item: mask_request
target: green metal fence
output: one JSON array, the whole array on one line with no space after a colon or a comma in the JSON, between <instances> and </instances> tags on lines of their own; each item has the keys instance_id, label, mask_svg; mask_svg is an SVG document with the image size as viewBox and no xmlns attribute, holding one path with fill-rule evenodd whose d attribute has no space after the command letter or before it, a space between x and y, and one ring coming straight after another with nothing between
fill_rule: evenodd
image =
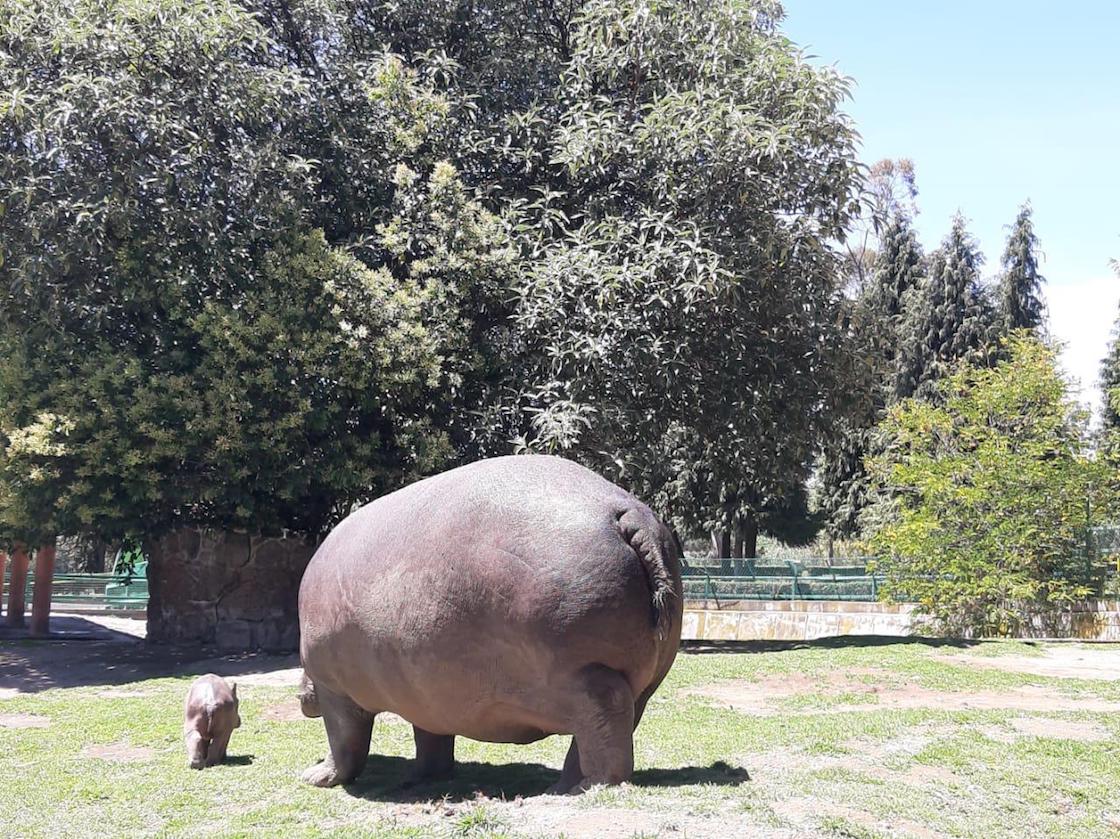
<instances>
[{"instance_id":1,"label":"green metal fence","mask_svg":"<svg viewBox=\"0 0 1120 839\"><path fill-rule=\"evenodd\" d=\"M682 571L685 600L713 601L717 604L739 600L836 600L858 602L878 601L882 575L868 573L866 564L831 566L823 559L817 564L789 561L780 564L764 559L732 559L686 558Z\"/></svg>"},{"instance_id":2,"label":"green metal fence","mask_svg":"<svg viewBox=\"0 0 1120 839\"><path fill-rule=\"evenodd\" d=\"M81 610L141 610L146 608L149 594L147 578L140 576L129 576L107 573L94 574L54 574L52 589L52 611ZM26 591L27 604L31 603L34 586L34 575L29 573ZM6 605L10 582L10 575L6 573L3 581L4 601Z\"/></svg>"}]
</instances>

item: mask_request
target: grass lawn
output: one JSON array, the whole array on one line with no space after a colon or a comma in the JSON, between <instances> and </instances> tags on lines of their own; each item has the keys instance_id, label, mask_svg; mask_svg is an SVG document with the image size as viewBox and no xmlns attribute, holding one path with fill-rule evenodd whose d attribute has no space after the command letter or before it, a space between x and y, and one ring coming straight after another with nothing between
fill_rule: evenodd
<instances>
[{"instance_id":1,"label":"grass lawn","mask_svg":"<svg viewBox=\"0 0 1120 839\"><path fill-rule=\"evenodd\" d=\"M585 836L1056 837L1085 839L1120 835L1120 655L1118 647L991 642L965 647L904 642L877 645L827 644L788 649L681 654L636 735L637 772L633 783L572 798L536 797L554 778L567 746L567 737L519 747L458 741L459 779L405 794L395 789L412 754L411 729L394 716L378 718L367 771L352 788L316 789L299 782L299 772L325 754L322 721L299 718L292 687L249 677L239 680L243 726L234 734L228 764L201 772L188 770L180 735L183 696L198 667L185 667L181 676L50 689L0 699L0 834L7 836ZM0 654L34 660L38 650L31 641L0 644Z\"/></svg>"}]
</instances>

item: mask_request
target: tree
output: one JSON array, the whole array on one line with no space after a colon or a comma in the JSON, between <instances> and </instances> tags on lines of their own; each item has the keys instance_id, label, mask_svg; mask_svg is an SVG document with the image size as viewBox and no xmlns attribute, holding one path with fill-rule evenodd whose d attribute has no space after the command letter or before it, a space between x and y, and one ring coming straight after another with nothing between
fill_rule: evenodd
<instances>
[{"instance_id":1,"label":"tree","mask_svg":"<svg viewBox=\"0 0 1120 839\"><path fill-rule=\"evenodd\" d=\"M896 213L883 231L868 280L859 298L850 305L853 313L850 339L868 361L862 375L853 379L854 391L869 394L861 409L837 424L836 433L825 442L814 505L822 513L831 551L832 540L850 540L859 535L861 513L871 500L865 459L871 453L874 436L870 431L882 418L886 406L897 401L895 374L899 344L902 340L906 306L921 283L925 260L907 215Z\"/></svg>"},{"instance_id":2,"label":"tree","mask_svg":"<svg viewBox=\"0 0 1120 839\"><path fill-rule=\"evenodd\" d=\"M879 248L883 245L884 231L890 224L900 221L909 224L918 213L916 175L913 161L907 158L893 159L878 160L868 168L863 192L859 217L852 222L850 231L844 240L845 270L848 277L849 290L856 295L864 295L876 261Z\"/></svg>"},{"instance_id":3,"label":"tree","mask_svg":"<svg viewBox=\"0 0 1120 839\"><path fill-rule=\"evenodd\" d=\"M928 275L912 298L904 323L893 392L896 399L913 395L926 396L935 392L934 383L944 377L959 360L977 361L990 359L995 327L995 311L986 289L981 285L979 271L983 260L972 237L968 234L963 217L957 215L943 244L931 257Z\"/></svg>"},{"instance_id":4,"label":"tree","mask_svg":"<svg viewBox=\"0 0 1120 839\"><path fill-rule=\"evenodd\" d=\"M1019 331L1008 340L1007 358L993 367L964 363L938 384L938 401L907 399L892 407L882 427L889 444L874 463L875 478L897 501L896 515L871 538L887 576L887 596L911 599L944 630L955 635L1004 635L1037 628L1031 621L1052 617L1070 602L1098 592L1101 578L1084 553L1088 525L1114 511L1114 498L1107 490L1107 466L1087 454L1085 413L1076 406L1058 369L1055 349Z\"/></svg>"},{"instance_id":5,"label":"tree","mask_svg":"<svg viewBox=\"0 0 1120 839\"><path fill-rule=\"evenodd\" d=\"M449 105L419 71L382 52L349 63L345 39L319 39L303 64L289 63L279 41L237 3L42 3L29 0L0 9L0 27L17 45L0 52L0 81L13 94L0 115L0 181L9 186L0 223L4 251L0 349L0 530L7 539L86 530L109 538L186 523L317 533L359 501L447 463L478 390L471 383L491 351L490 326L508 306L512 252L500 221L470 196L455 168L443 159Z\"/></svg>"},{"instance_id":6,"label":"tree","mask_svg":"<svg viewBox=\"0 0 1120 839\"><path fill-rule=\"evenodd\" d=\"M1008 239L1001 261L1002 267L998 290L998 307L1003 329L1007 332L1018 329L1038 330L1045 320L1045 307L1041 294L1042 285L1045 281L1038 269L1038 239L1033 230L1032 210L1029 202L1021 207Z\"/></svg>"},{"instance_id":7,"label":"tree","mask_svg":"<svg viewBox=\"0 0 1120 839\"><path fill-rule=\"evenodd\" d=\"M555 167L536 200L521 205L524 229L535 234L518 294L517 322L529 345L522 404L533 418L521 441L524 448L566 452L619 479L653 502L683 532L719 530L746 534L805 478L806 466L843 397L840 372L845 347L838 325L838 259L827 243L840 237L853 211L857 174L852 127L839 109L847 84L832 71L804 63L775 27L781 10L776 4L709 0L699 3L586 3L569 39L572 51L559 98L566 106L550 138Z\"/></svg>"}]
</instances>

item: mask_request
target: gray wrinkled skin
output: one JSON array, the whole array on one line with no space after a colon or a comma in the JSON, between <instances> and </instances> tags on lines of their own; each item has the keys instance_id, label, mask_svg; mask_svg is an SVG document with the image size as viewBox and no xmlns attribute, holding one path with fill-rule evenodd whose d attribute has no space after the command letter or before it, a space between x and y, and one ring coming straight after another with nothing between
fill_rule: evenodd
<instances>
[{"instance_id":1,"label":"gray wrinkled skin","mask_svg":"<svg viewBox=\"0 0 1120 839\"><path fill-rule=\"evenodd\" d=\"M671 533L639 500L574 462L547 456L514 456L481 461L423 480L359 509L336 527L309 563L299 593L301 656L305 672L300 699L306 714L323 717L330 748L328 758L303 773L307 782L324 787L353 781L366 763L374 717L387 710L413 724L418 755L412 782L441 779L453 774L455 735L491 742L529 743L552 734L575 735L560 779L549 792L578 792L593 784L625 782L633 772L633 732L649 699L672 665L679 643L682 609L679 555Z\"/></svg>"},{"instance_id":2,"label":"gray wrinkled skin","mask_svg":"<svg viewBox=\"0 0 1120 839\"><path fill-rule=\"evenodd\" d=\"M225 760L229 740L234 729L240 726L241 722L238 711L239 703L236 692L236 684L227 683L225 679L212 673L197 678L192 684L185 700L184 731L189 767L196 769L213 766Z\"/></svg>"}]
</instances>

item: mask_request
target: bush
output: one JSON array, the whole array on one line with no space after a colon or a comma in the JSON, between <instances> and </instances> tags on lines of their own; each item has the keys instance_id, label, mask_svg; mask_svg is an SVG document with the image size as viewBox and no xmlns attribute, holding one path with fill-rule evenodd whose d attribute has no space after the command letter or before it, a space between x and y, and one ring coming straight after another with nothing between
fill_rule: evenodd
<instances>
[{"instance_id":1,"label":"bush","mask_svg":"<svg viewBox=\"0 0 1120 839\"><path fill-rule=\"evenodd\" d=\"M992 368L963 365L941 385L932 403L909 398L893 408L881 426L886 449L870 466L893 513L870 539L888 579L883 593L890 598L916 600L921 611L931 617L941 630L956 635L1007 635L1047 628L1068 603L1101 592L1103 572L1089 560L1086 528L1105 519L1114 503L1107 468L1086 451L1086 416L1070 399L1067 385L1056 367L1056 350L1022 332L1008 339L1008 359Z\"/></svg>"}]
</instances>

